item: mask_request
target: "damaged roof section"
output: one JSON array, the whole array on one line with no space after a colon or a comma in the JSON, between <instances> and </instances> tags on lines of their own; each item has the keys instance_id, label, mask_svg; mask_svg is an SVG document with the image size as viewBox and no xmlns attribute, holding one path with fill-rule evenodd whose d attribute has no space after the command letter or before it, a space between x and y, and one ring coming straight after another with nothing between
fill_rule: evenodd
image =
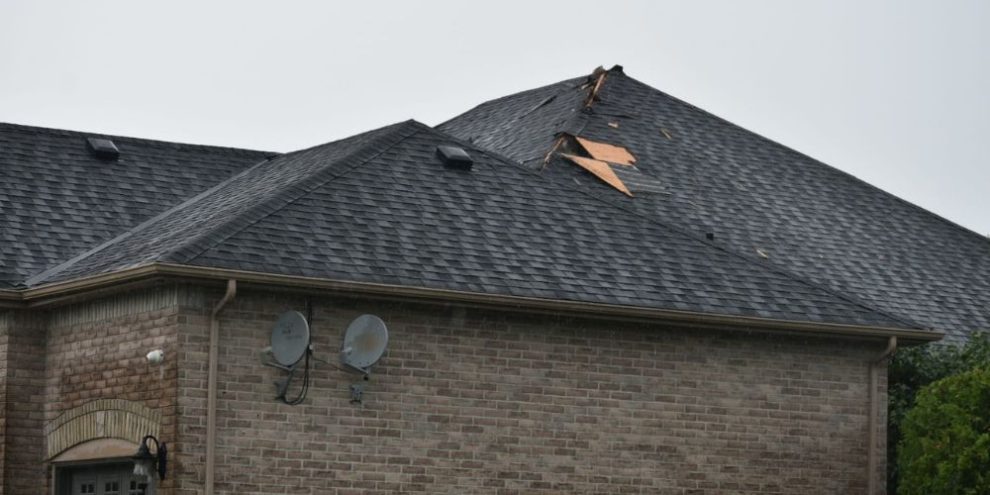
<instances>
[{"instance_id":1,"label":"damaged roof section","mask_svg":"<svg viewBox=\"0 0 990 495\"><path fill-rule=\"evenodd\" d=\"M580 166L614 188L631 197L634 196L612 169L609 163L591 158L582 157L570 154L562 153L563 156L572 162Z\"/></svg>"},{"instance_id":2,"label":"damaged roof section","mask_svg":"<svg viewBox=\"0 0 990 495\"><path fill-rule=\"evenodd\" d=\"M608 73L602 66L598 66L589 77L588 82L582 86L582 89L590 89L589 93L584 103L585 108L591 107L598 98L598 94L601 89L606 77L607 77Z\"/></svg>"},{"instance_id":3,"label":"damaged roof section","mask_svg":"<svg viewBox=\"0 0 990 495\"><path fill-rule=\"evenodd\" d=\"M734 316L892 328L913 328L913 324L881 314L752 260L748 260L562 182L537 173L416 122L410 121L259 162L199 195L29 280L32 287L161 263L414 288ZM470 174L437 164L437 148L454 145L473 161Z\"/></svg>"},{"instance_id":4,"label":"damaged roof section","mask_svg":"<svg viewBox=\"0 0 990 495\"><path fill-rule=\"evenodd\" d=\"M626 165L631 166L635 164L636 158L624 147L602 142L597 142L577 136L575 136L576 142L594 159L620 165Z\"/></svg>"},{"instance_id":5,"label":"damaged roof section","mask_svg":"<svg viewBox=\"0 0 990 495\"><path fill-rule=\"evenodd\" d=\"M566 134L562 134L556 141L546 159L547 163L556 153L579 166L610 186L632 198L635 192L645 192L660 193L665 192L659 179L644 173L635 166L636 158L629 150L622 146Z\"/></svg>"},{"instance_id":6,"label":"damaged roof section","mask_svg":"<svg viewBox=\"0 0 990 495\"><path fill-rule=\"evenodd\" d=\"M976 329L990 329L990 250L986 239L840 171L751 132L634 79L616 67L603 74L600 70L552 85L492 100L443 124L440 128L456 137L483 136L490 149L564 184L579 184L589 193L607 199L618 198L630 209L699 236L717 230L721 247L783 270L873 307L948 332L948 341L961 342ZM589 150L579 148L554 150L546 164L540 163L562 133L602 143L626 145L638 161L635 167L609 165L635 198L627 200L612 188L559 154L566 153L594 159ZM553 93L558 98L517 120L501 118L530 110ZM647 179L660 194L640 194ZM638 170L643 183L630 178Z\"/></svg>"}]
</instances>

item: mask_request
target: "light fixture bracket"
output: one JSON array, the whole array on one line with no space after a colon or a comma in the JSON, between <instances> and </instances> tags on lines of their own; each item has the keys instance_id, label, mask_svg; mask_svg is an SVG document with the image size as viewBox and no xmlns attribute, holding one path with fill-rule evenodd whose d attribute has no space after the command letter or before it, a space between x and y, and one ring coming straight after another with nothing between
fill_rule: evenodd
<instances>
[{"instance_id":1,"label":"light fixture bracket","mask_svg":"<svg viewBox=\"0 0 990 495\"><path fill-rule=\"evenodd\" d=\"M165 442L160 442L157 438L152 435L146 435L142 440L139 446L138 450L132 458L135 465L134 474L140 476L151 477L152 469L156 470L160 480L164 480L167 472L167 447ZM149 439L155 443L155 453L152 454L148 444Z\"/></svg>"}]
</instances>

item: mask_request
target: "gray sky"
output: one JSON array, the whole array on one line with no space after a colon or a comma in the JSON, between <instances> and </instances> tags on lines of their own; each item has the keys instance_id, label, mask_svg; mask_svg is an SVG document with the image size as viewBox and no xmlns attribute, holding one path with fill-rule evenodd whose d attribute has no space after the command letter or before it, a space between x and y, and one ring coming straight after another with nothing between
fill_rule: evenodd
<instances>
[{"instance_id":1,"label":"gray sky","mask_svg":"<svg viewBox=\"0 0 990 495\"><path fill-rule=\"evenodd\" d=\"M621 64L631 76L754 131L821 160L987 236L990 227L990 1L875 2L853 1L538 2L534 1L339 2L57 2L0 0L0 121L178 141L284 151L306 147L409 118L434 125L491 98L589 73L595 66Z\"/></svg>"}]
</instances>

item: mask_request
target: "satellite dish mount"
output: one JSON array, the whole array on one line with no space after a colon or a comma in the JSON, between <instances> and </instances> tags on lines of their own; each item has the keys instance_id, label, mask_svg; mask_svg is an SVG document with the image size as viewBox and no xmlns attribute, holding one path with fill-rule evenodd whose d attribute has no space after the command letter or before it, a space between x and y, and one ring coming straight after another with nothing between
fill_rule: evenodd
<instances>
[{"instance_id":1,"label":"satellite dish mount","mask_svg":"<svg viewBox=\"0 0 990 495\"><path fill-rule=\"evenodd\" d=\"M304 401L310 382L310 360L312 353L312 348L310 344L310 330L307 318L297 311L286 311L280 315L272 330L270 348L263 350L263 364L288 372L285 377L275 381L276 393L276 398L287 404L296 405ZM302 364L303 376L302 387L297 397L290 399L286 397L289 386L299 369Z\"/></svg>"},{"instance_id":2,"label":"satellite dish mount","mask_svg":"<svg viewBox=\"0 0 990 495\"><path fill-rule=\"evenodd\" d=\"M386 325L378 316L367 314L358 317L351 322L346 329L341 350L341 363L347 369L362 374L365 381L369 380L372 366L377 363L384 353L388 342L388 333ZM350 385L351 402L358 404L362 402L364 389L364 383L359 383Z\"/></svg>"}]
</instances>

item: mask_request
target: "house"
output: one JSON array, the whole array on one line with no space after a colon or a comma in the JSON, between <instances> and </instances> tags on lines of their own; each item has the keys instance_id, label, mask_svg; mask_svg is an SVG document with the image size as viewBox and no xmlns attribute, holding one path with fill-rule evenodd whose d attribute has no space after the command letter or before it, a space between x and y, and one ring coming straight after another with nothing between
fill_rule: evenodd
<instances>
[{"instance_id":1,"label":"house","mask_svg":"<svg viewBox=\"0 0 990 495\"><path fill-rule=\"evenodd\" d=\"M823 165L679 102L613 69L486 103L436 128L408 121L300 151L280 154L0 124L0 197L3 219L0 277L0 469L2 494L439 493L878 493L884 473L884 360L896 347L958 337L987 323L986 240ZM364 313L379 316L389 328L387 351L368 375L338 364L345 328ZM289 310L304 315L311 345L288 383L284 370L265 364L275 324ZM131 458L149 434L169 447L165 479L133 475ZM957 257L953 263L932 260L920 275L909 270L924 248ZM891 246L880 257L871 249L911 236L916 244ZM280 401L273 381L289 387ZM942 297L918 306L936 288ZM882 226L869 219L886 211Z\"/></svg>"}]
</instances>

